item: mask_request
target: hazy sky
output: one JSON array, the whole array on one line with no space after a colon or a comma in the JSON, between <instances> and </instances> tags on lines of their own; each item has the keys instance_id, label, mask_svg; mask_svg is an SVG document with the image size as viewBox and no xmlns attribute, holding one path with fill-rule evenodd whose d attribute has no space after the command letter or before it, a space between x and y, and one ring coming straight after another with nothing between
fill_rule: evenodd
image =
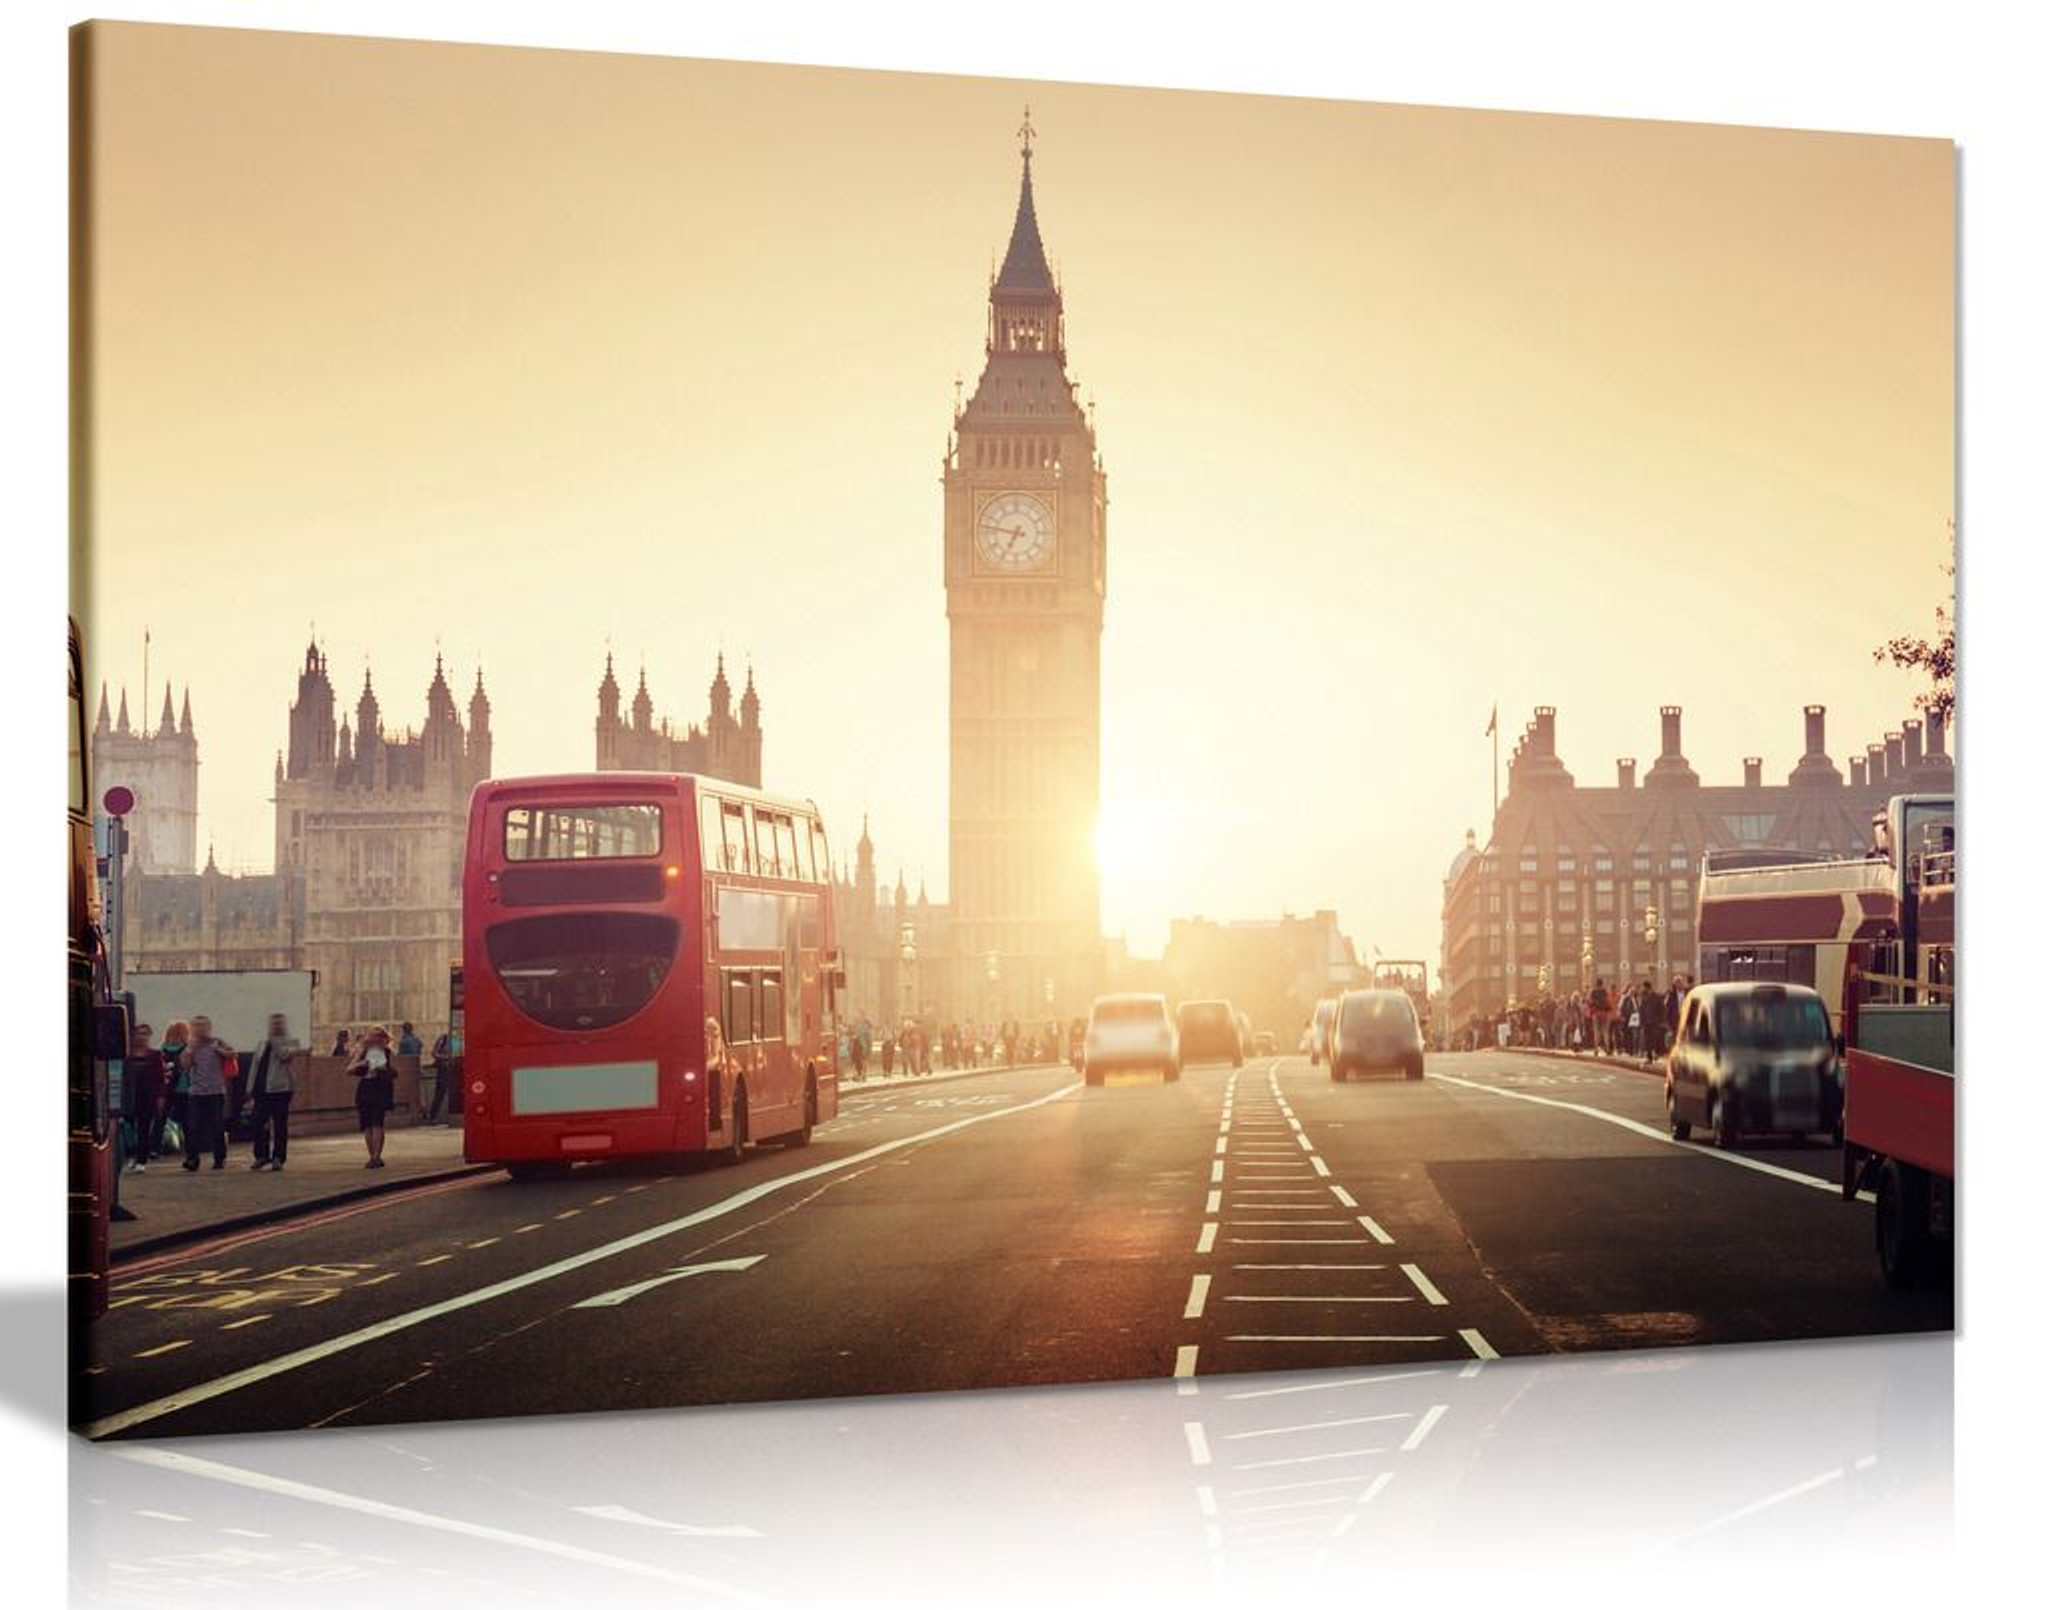
<instances>
[{"instance_id":1,"label":"hazy sky","mask_svg":"<svg viewBox=\"0 0 2048 1610\"><path fill-rule=\"evenodd\" d=\"M202 751L202 830L226 865L268 867L271 769L307 636L316 625L349 708L370 662L387 724L418 725L438 641L463 701L479 660L492 698L499 772L587 768L606 642L678 725L702 719L715 653L758 673L768 787L816 797L845 853L870 810L882 865L945 895L947 757L939 473L956 377L979 371L988 272L1009 235L1023 104L1033 112L1039 218L1066 291L1071 369L1095 398L1112 503L1104 659L1105 929L1156 950L1170 915L1249 916L1334 906L1362 944L1435 958L1442 869L1489 808L1488 709L1500 702L1504 754L1536 703L1558 705L1560 753L1583 782L1609 783L1616 755L1655 756L1659 703L1685 705L1686 750L1706 782L1735 782L1748 752L1776 779L1798 758L1803 702L1825 702L1838 757L1897 726L1916 684L1870 662L1877 639L1930 625L1953 498L1953 147L1943 142L196 30L117 27L99 33L94 360L98 667L140 707L144 625L155 679L190 686Z\"/></svg>"}]
</instances>

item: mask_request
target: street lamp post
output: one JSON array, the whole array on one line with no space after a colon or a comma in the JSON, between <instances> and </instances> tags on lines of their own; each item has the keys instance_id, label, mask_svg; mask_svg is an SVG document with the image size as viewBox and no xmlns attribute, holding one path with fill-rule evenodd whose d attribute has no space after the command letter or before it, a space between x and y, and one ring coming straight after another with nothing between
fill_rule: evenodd
<instances>
[{"instance_id":1,"label":"street lamp post","mask_svg":"<svg viewBox=\"0 0 2048 1610\"><path fill-rule=\"evenodd\" d=\"M900 1019L908 1019L915 1015L915 1008L918 994L915 974L917 955L915 929L913 924L903 923L899 933L899 981Z\"/></svg>"}]
</instances>

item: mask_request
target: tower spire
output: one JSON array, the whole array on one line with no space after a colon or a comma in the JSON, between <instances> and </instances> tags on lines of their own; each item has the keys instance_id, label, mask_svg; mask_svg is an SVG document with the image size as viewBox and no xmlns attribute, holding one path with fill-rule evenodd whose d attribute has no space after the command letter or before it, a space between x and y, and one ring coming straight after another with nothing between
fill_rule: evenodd
<instances>
[{"instance_id":1,"label":"tower spire","mask_svg":"<svg viewBox=\"0 0 2048 1610\"><path fill-rule=\"evenodd\" d=\"M994 286L996 292L1053 293L1057 289L1047 260L1036 214L1032 174L1032 159L1036 131L1026 107L1025 119L1019 130L1022 171L1018 203L1011 238Z\"/></svg>"}]
</instances>

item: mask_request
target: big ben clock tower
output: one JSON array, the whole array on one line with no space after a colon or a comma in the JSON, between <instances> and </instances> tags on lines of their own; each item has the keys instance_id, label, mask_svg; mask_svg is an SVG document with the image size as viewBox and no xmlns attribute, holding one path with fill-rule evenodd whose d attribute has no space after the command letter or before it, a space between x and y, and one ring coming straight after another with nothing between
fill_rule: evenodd
<instances>
[{"instance_id":1,"label":"big ben clock tower","mask_svg":"<svg viewBox=\"0 0 2048 1610\"><path fill-rule=\"evenodd\" d=\"M990 286L985 365L970 399L957 411L944 469L944 572L950 628L950 890L956 1007L969 1016L1016 1016L1028 1022L1083 1013L1100 983L1099 885L1092 842L1100 798L1100 642L1106 579L1106 485L1092 425L1066 372L1062 299L1042 244L1032 186L1033 131L1027 114L1022 131L1022 183L1009 248Z\"/></svg>"}]
</instances>

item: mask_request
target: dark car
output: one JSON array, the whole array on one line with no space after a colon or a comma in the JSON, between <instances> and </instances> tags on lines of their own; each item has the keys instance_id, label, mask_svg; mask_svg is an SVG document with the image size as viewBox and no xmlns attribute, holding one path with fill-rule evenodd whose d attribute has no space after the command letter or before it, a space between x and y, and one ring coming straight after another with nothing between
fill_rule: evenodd
<instances>
[{"instance_id":1,"label":"dark car","mask_svg":"<svg viewBox=\"0 0 2048 1610\"><path fill-rule=\"evenodd\" d=\"M1412 1080L1423 1078L1423 1041L1412 1000L1404 991L1393 989L1350 990L1339 999L1329 1029L1330 1070L1333 1082L1377 1069L1398 1072Z\"/></svg>"},{"instance_id":2,"label":"dark car","mask_svg":"<svg viewBox=\"0 0 2048 1610\"><path fill-rule=\"evenodd\" d=\"M1244 1053L1236 1016L1228 1000L1188 1001L1180 1006L1177 1018L1182 1067L1199 1062L1227 1062L1236 1067L1242 1067Z\"/></svg>"},{"instance_id":3,"label":"dark car","mask_svg":"<svg viewBox=\"0 0 2048 1610\"><path fill-rule=\"evenodd\" d=\"M1666 1067L1667 1118L1673 1138L1687 1139L1695 1123L1709 1129L1720 1147L1733 1147L1743 1134L1826 1134L1839 1143L1842 1123L1842 1080L1826 1002L1814 989L1799 985L1762 982L1727 982L1696 986L1685 998Z\"/></svg>"}]
</instances>

